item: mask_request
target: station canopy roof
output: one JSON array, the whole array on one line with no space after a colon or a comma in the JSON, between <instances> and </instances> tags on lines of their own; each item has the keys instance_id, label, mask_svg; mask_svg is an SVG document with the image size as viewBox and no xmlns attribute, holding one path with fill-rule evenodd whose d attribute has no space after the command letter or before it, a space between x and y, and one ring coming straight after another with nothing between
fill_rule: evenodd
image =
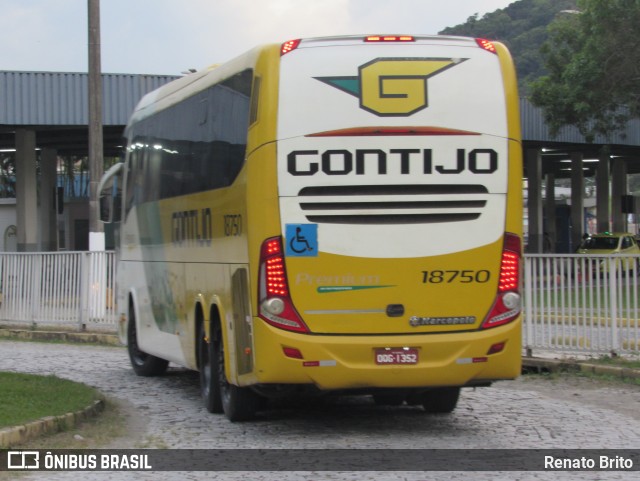
<instances>
[{"instance_id":1,"label":"station canopy roof","mask_svg":"<svg viewBox=\"0 0 640 481\"><path fill-rule=\"evenodd\" d=\"M15 145L15 131L20 128L31 129L36 132L36 143L39 148L55 148L59 155L71 155L86 156L88 151L88 73L41 72L0 71L0 150L12 150ZM558 177L568 177L567 164L571 152L582 152L587 176L593 175L601 149L606 145L612 158L619 157L624 158L628 173L640 173L640 120L636 119L629 122L624 131L613 135L608 138L596 137L592 143L587 143L582 135L573 127L563 128L555 138L550 136L542 111L523 98L520 102L520 110L524 148L542 149L543 174L553 173ZM138 101L147 93L179 77L166 75L103 74L103 123L105 156L118 156L122 150L122 134L129 117Z\"/></svg>"}]
</instances>

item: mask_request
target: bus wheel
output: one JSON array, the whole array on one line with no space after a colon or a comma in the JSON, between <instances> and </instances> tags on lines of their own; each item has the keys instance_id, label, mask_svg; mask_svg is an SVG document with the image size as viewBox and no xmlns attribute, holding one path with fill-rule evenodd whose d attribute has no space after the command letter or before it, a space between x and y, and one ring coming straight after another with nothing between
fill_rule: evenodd
<instances>
[{"instance_id":1,"label":"bus wheel","mask_svg":"<svg viewBox=\"0 0 640 481\"><path fill-rule=\"evenodd\" d=\"M460 387L449 387L447 388L441 388L428 391L424 394L423 405L426 412L431 413L451 413L456 408L460 392Z\"/></svg>"},{"instance_id":2,"label":"bus wheel","mask_svg":"<svg viewBox=\"0 0 640 481\"><path fill-rule=\"evenodd\" d=\"M162 375L166 372L168 365L168 361L146 353L140 350L138 346L135 313L132 307L130 308L129 315L129 320L127 334L127 344L128 352L131 364L135 373L140 376L149 377Z\"/></svg>"},{"instance_id":3,"label":"bus wheel","mask_svg":"<svg viewBox=\"0 0 640 481\"><path fill-rule=\"evenodd\" d=\"M248 388L242 388L229 383L225 375L224 344L221 332L217 331L212 342L213 347L212 364L212 371L215 375L214 381L218 384L223 411L228 419L233 422L244 421L253 419L259 406L259 398L257 394Z\"/></svg>"},{"instance_id":4,"label":"bus wheel","mask_svg":"<svg viewBox=\"0 0 640 481\"><path fill-rule=\"evenodd\" d=\"M209 412L218 414L223 412L220 391L220 385L217 381L217 375L214 369L214 364L212 360L214 359L214 341L212 338L208 343L205 335L204 322L200 327L198 338L198 344L200 364L200 384L202 397L206 408Z\"/></svg>"}]
</instances>

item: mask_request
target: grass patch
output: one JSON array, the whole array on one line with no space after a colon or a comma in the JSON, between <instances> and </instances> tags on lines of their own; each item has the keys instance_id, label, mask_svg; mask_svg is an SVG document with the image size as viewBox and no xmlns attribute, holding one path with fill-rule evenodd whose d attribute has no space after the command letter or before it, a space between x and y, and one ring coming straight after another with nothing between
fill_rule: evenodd
<instances>
[{"instance_id":1,"label":"grass patch","mask_svg":"<svg viewBox=\"0 0 640 481\"><path fill-rule=\"evenodd\" d=\"M590 364L594 364L610 366L632 369L640 369L640 359L630 359L617 356L601 356L603 357L591 359L587 361Z\"/></svg>"},{"instance_id":2,"label":"grass patch","mask_svg":"<svg viewBox=\"0 0 640 481\"><path fill-rule=\"evenodd\" d=\"M607 374L599 374L588 372L565 369L559 369L554 371L528 372L523 375L523 379L542 379L558 385L563 385L558 389L565 389L568 383L570 384L572 379L582 379L592 381L595 387L599 385L612 387L617 386L633 386L640 387L640 379L623 377Z\"/></svg>"},{"instance_id":3,"label":"grass patch","mask_svg":"<svg viewBox=\"0 0 640 481\"><path fill-rule=\"evenodd\" d=\"M583 372L579 372L575 375L585 378L606 381L612 384L622 384L629 385L640 386L640 379L623 377L607 374L600 374Z\"/></svg>"},{"instance_id":4,"label":"grass patch","mask_svg":"<svg viewBox=\"0 0 640 481\"><path fill-rule=\"evenodd\" d=\"M60 449L102 449L106 448L117 449L123 449L136 447L128 441L128 427L135 421L114 401L106 397L105 402L105 407L99 416L87 419L73 428L66 431L44 435L38 438L30 440L14 449L24 450L37 449L43 450ZM0 481L13 481L30 478L26 472L0 472Z\"/></svg>"},{"instance_id":5,"label":"grass patch","mask_svg":"<svg viewBox=\"0 0 640 481\"><path fill-rule=\"evenodd\" d=\"M28 441L24 444L19 446L19 449L94 449L110 447L115 448L129 448L128 440L122 439L127 436L128 423L133 422L118 404L113 400L106 398L104 409L98 417L90 417L74 427L66 431L48 434Z\"/></svg>"},{"instance_id":6,"label":"grass patch","mask_svg":"<svg viewBox=\"0 0 640 481\"><path fill-rule=\"evenodd\" d=\"M94 389L82 384L58 378L54 376L42 376L18 373L0 372L0 407L0 428L19 425L48 416L55 416L84 409L91 404L94 400L101 399L100 393Z\"/></svg>"},{"instance_id":7,"label":"grass patch","mask_svg":"<svg viewBox=\"0 0 640 481\"><path fill-rule=\"evenodd\" d=\"M593 358L575 363L568 363L564 365L545 367L528 367L523 370L524 377L534 377L556 381L573 377L584 378L616 384L620 384L640 386L640 378L634 377L630 375L624 375L624 371L620 371L620 374L605 372L592 372L589 370L580 370L580 364L621 368L632 370L640 370L640 360L624 358L615 356L603 356L599 358Z\"/></svg>"}]
</instances>

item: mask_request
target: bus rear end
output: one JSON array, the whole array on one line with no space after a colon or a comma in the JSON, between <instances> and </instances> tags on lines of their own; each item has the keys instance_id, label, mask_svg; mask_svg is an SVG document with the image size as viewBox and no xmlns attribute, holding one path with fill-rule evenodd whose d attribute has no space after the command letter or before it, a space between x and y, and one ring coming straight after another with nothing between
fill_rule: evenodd
<instances>
[{"instance_id":1,"label":"bus rear end","mask_svg":"<svg viewBox=\"0 0 640 481\"><path fill-rule=\"evenodd\" d=\"M351 37L303 40L284 44L280 64L277 136L277 172L281 236L265 239L261 249L257 318L254 322L256 368L254 381L262 385L306 384L318 389L407 394L409 398L440 391L456 398L460 387L486 385L496 380L514 378L520 373L521 337L520 331L521 185L522 168L516 82L509 54L503 46L478 39L435 37ZM446 412L454 408L455 402L444 402Z\"/></svg>"}]
</instances>

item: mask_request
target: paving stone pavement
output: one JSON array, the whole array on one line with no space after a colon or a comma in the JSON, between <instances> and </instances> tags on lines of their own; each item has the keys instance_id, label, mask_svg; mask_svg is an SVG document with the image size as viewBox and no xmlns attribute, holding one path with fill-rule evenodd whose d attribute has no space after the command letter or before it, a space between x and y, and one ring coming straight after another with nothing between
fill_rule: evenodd
<instances>
[{"instance_id":1,"label":"paving stone pavement","mask_svg":"<svg viewBox=\"0 0 640 481\"><path fill-rule=\"evenodd\" d=\"M198 449L217 448L278 448L429 449L433 448L536 449L640 449L640 417L572 400L553 399L523 385L503 382L488 388L463 390L458 407L452 415L428 416L418 407L379 407L367 398L338 398L325 403L285 404L272 405L256 422L231 424L223 416L207 414L200 399L197 373L171 367L167 375L156 378L138 378L130 368L125 349L120 348L4 341L0 341L0 370L55 375L94 386L105 394L126 404L138 429L126 440L118 440L118 448L132 447ZM159 480L223 479L227 480L334 480L419 481L437 479L509 480L640 479L639 472L531 472L475 473L461 472L432 473L404 472L245 472L82 473L82 479L118 480L122 479ZM78 473L68 472L28 473L22 479L28 480L78 479Z\"/></svg>"}]
</instances>

